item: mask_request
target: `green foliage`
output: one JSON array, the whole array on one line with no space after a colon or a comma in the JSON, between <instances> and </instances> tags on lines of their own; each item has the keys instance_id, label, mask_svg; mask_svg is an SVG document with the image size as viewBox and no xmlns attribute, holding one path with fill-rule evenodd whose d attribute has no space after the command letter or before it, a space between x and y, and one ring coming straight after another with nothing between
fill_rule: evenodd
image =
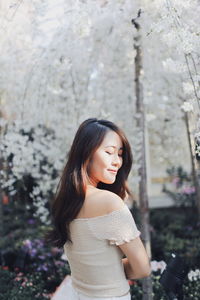
<instances>
[{"instance_id":1,"label":"green foliage","mask_svg":"<svg viewBox=\"0 0 200 300\"><path fill-rule=\"evenodd\" d=\"M185 299L190 299L199 300L200 290L200 279L195 281L190 281L187 277L184 282L183 289ZM160 277L160 273L156 272L152 274L152 277L153 295L152 295L154 300L166 300L168 299L163 288L159 282ZM143 295L142 290L142 285L140 280L136 281L132 281L134 282L130 285L131 299L134 300L141 300Z\"/></svg>"},{"instance_id":2,"label":"green foliage","mask_svg":"<svg viewBox=\"0 0 200 300\"><path fill-rule=\"evenodd\" d=\"M26 300L39 299L41 300L46 299L50 299L50 294L48 295L47 291L45 288L45 283L40 273L34 275L28 274L26 275L22 273L18 273L11 272L7 270L0 270L0 277L1 281L0 290L0 300L5 300L9 299L16 300Z\"/></svg>"},{"instance_id":3,"label":"green foliage","mask_svg":"<svg viewBox=\"0 0 200 300\"><path fill-rule=\"evenodd\" d=\"M162 260L167 261L171 253L175 252L184 258L190 268L200 268L200 238L199 234L200 228L200 223L193 209L191 208L183 209L185 208L164 208L162 209L155 209L151 210L150 218L152 227L151 234L152 250L153 256L153 260Z\"/></svg>"},{"instance_id":4,"label":"green foliage","mask_svg":"<svg viewBox=\"0 0 200 300\"><path fill-rule=\"evenodd\" d=\"M184 285L183 290L185 298L186 299L188 299L199 300L200 290L200 280L196 280L198 281L191 281L193 282L188 281L187 284Z\"/></svg>"},{"instance_id":5,"label":"green foliage","mask_svg":"<svg viewBox=\"0 0 200 300\"><path fill-rule=\"evenodd\" d=\"M0 300L9 299L17 299L15 300L28 299L47 299L46 295L54 292L57 286L59 286L65 276L70 273L69 267L68 263L61 258L63 251L44 242L44 234L48 228L41 223L38 219L32 217L31 210L26 210L25 204L17 205L11 201L10 203L4 206L3 236L0 240Z\"/></svg>"}]
</instances>

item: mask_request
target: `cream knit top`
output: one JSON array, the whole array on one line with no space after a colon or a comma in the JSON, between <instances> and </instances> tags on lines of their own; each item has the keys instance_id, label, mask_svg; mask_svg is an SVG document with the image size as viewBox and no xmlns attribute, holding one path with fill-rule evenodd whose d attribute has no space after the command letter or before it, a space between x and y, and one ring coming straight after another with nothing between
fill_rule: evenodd
<instances>
[{"instance_id":1,"label":"cream knit top","mask_svg":"<svg viewBox=\"0 0 200 300\"><path fill-rule=\"evenodd\" d=\"M64 251L67 257L71 270L72 286L81 293L90 297L111 297L122 296L129 292L129 285L125 275L122 260L124 255L118 245L128 242L140 235L130 211L126 204L125 204L123 208L114 211L105 215L89 218L84 218L74 219L70 224L70 231L73 244L67 242L64 246Z\"/></svg>"}]
</instances>

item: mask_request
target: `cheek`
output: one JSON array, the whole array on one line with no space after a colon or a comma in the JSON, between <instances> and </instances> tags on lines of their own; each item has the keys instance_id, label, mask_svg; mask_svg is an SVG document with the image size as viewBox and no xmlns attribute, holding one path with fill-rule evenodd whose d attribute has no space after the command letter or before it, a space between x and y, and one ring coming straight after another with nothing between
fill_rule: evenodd
<instances>
[{"instance_id":1,"label":"cheek","mask_svg":"<svg viewBox=\"0 0 200 300\"><path fill-rule=\"evenodd\" d=\"M91 170L94 170L92 171L96 173L100 173L105 169L107 169L110 164L110 157L105 153L100 153L96 154L93 158L91 165Z\"/></svg>"},{"instance_id":2,"label":"cheek","mask_svg":"<svg viewBox=\"0 0 200 300\"><path fill-rule=\"evenodd\" d=\"M96 160L96 166L103 168L107 167L105 168L107 168L110 162L110 160L109 156L105 153L106 154L102 153L101 153Z\"/></svg>"}]
</instances>

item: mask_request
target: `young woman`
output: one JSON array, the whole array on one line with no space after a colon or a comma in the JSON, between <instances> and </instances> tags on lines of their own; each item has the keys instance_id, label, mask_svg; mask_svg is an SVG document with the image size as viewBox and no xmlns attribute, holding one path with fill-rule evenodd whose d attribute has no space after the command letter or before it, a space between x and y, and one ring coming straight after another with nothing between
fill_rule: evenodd
<instances>
[{"instance_id":1,"label":"young woman","mask_svg":"<svg viewBox=\"0 0 200 300\"><path fill-rule=\"evenodd\" d=\"M50 239L56 246L64 248L70 266L72 282L70 299L65 300L102 300L114 299L123 300L130 300L131 298L127 279L136 279L149 276L150 272L149 260L133 218L127 206L123 200L130 192L127 185L127 180L132 164L132 155L129 143L123 132L113 122L91 118L81 124L76 134L69 153L67 163L65 167L59 184L57 194L52 209L54 228L49 235Z\"/></svg>"}]
</instances>

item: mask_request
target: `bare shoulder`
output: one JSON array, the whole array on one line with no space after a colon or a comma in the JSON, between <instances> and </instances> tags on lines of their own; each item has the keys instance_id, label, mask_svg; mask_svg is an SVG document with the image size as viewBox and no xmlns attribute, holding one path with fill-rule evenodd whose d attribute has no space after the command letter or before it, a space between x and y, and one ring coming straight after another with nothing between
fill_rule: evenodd
<instances>
[{"instance_id":1,"label":"bare shoulder","mask_svg":"<svg viewBox=\"0 0 200 300\"><path fill-rule=\"evenodd\" d=\"M124 202L119 196L112 192L106 190L96 189L91 193L87 195L85 199L84 204L82 208L77 217L82 218L87 218L99 216L104 215L116 210L119 210L125 206Z\"/></svg>"},{"instance_id":2,"label":"bare shoulder","mask_svg":"<svg viewBox=\"0 0 200 300\"><path fill-rule=\"evenodd\" d=\"M101 203L105 208L106 209L105 213L109 213L113 211L118 210L124 207L125 206L124 202L121 197L120 197L116 194L110 191L104 190L102 190L100 194L99 192L99 197L101 197Z\"/></svg>"}]
</instances>

